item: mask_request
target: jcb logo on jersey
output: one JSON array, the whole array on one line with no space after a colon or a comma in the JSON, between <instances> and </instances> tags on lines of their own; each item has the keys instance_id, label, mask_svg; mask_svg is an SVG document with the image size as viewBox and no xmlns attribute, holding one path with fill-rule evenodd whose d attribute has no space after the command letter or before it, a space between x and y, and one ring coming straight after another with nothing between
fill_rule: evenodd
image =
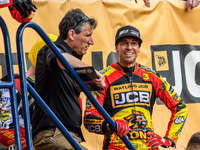
<instances>
[{"instance_id":1,"label":"jcb logo on jersey","mask_svg":"<svg viewBox=\"0 0 200 150\"><path fill-rule=\"evenodd\" d=\"M149 99L150 93L145 91L132 91L134 92L130 91L132 92L121 93L115 94L113 96L113 100L112 102L114 103L114 107L121 107L123 105L132 105L134 103L140 103L144 104L144 103L149 105Z\"/></svg>"},{"instance_id":2,"label":"jcb logo on jersey","mask_svg":"<svg viewBox=\"0 0 200 150\"><path fill-rule=\"evenodd\" d=\"M101 133L102 131L101 132L102 127L101 127L103 120L94 120L96 119L92 120L94 119L89 119L85 118L84 120L84 124L88 131L93 132L97 132Z\"/></svg>"},{"instance_id":3,"label":"jcb logo on jersey","mask_svg":"<svg viewBox=\"0 0 200 150\"><path fill-rule=\"evenodd\" d=\"M124 107L135 104L136 103L140 105L145 105L150 106L149 101L151 97L151 93L152 85L150 84L139 83L135 83L131 89L131 86L129 84L125 84L121 85L112 86L110 90L111 90L111 97L113 108L120 107Z\"/></svg>"},{"instance_id":4,"label":"jcb logo on jersey","mask_svg":"<svg viewBox=\"0 0 200 150\"><path fill-rule=\"evenodd\" d=\"M94 125L86 125L87 130L91 132L101 132L101 127L102 126L98 125L92 124Z\"/></svg>"}]
</instances>

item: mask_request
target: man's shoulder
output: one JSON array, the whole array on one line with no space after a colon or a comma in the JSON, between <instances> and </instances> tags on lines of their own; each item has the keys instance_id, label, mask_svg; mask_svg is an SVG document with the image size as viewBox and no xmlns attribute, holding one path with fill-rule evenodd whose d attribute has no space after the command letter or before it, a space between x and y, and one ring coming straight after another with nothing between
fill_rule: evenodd
<instances>
[{"instance_id":1,"label":"man's shoulder","mask_svg":"<svg viewBox=\"0 0 200 150\"><path fill-rule=\"evenodd\" d=\"M37 55L39 56L47 52L47 50L51 49L47 46L49 45L45 45L39 50Z\"/></svg>"},{"instance_id":2,"label":"man's shoulder","mask_svg":"<svg viewBox=\"0 0 200 150\"><path fill-rule=\"evenodd\" d=\"M52 51L53 52L49 46L48 45L44 45L39 51L38 53L44 53ZM63 45L59 43L54 42L54 43L58 49L60 51L64 51L65 52L69 50Z\"/></svg>"},{"instance_id":3,"label":"man's shoulder","mask_svg":"<svg viewBox=\"0 0 200 150\"><path fill-rule=\"evenodd\" d=\"M115 64L111 64L113 65L108 66L105 68L99 71L101 74L108 76L114 72L116 71L115 66Z\"/></svg>"},{"instance_id":4,"label":"man's shoulder","mask_svg":"<svg viewBox=\"0 0 200 150\"><path fill-rule=\"evenodd\" d=\"M138 65L141 66L138 68L142 68L141 69L150 73L156 74L156 71L148 67L142 65Z\"/></svg>"}]
</instances>

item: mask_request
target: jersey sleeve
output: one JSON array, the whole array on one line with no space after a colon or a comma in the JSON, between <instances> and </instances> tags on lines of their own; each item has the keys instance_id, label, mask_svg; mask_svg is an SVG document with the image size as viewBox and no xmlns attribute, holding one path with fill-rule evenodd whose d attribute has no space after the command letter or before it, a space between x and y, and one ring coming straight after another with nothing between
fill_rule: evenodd
<instances>
[{"instance_id":1,"label":"jersey sleeve","mask_svg":"<svg viewBox=\"0 0 200 150\"><path fill-rule=\"evenodd\" d=\"M156 89L156 94L165 105L171 112L171 115L167 130L165 137L173 142L172 146L175 146L185 123L187 117L188 111L188 110L184 102L181 98L175 91L170 84L163 79L161 75L157 74L158 80L154 86Z\"/></svg>"},{"instance_id":2,"label":"jersey sleeve","mask_svg":"<svg viewBox=\"0 0 200 150\"><path fill-rule=\"evenodd\" d=\"M86 109L84 113L84 125L86 129L90 132L91 132L99 134L104 134L106 131L107 123L95 108L89 99L86 99ZM100 104L102 107L104 103L105 91L106 90L101 90L103 91L92 91L92 93L97 100Z\"/></svg>"},{"instance_id":3,"label":"jersey sleeve","mask_svg":"<svg viewBox=\"0 0 200 150\"><path fill-rule=\"evenodd\" d=\"M1 8L13 5L13 0L0 0L0 8Z\"/></svg>"}]
</instances>

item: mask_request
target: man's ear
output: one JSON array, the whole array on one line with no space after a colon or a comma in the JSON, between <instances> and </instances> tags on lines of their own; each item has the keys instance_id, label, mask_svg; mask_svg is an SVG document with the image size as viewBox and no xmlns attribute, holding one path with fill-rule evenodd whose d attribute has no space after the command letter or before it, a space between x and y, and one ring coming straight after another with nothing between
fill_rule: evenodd
<instances>
[{"instance_id":1,"label":"man's ear","mask_svg":"<svg viewBox=\"0 0 200 150\"><path fill-rule=\"evenodd\" d=\"M118 54L118 52L117 45L116 47L115 45L115 49Z\"/></svg>"},{"instance_id":2,"label":"man's ear","mask_svg":"<svg viewBox=\"0 0 200 150\"><path fill-rule=\"evenodd\" d=\"M71 28L68 32L68 36L70 40L74 40L75 31L72 29Z\"/></svg>"},{"instance_id":3,"label":"man's ear","mask_svg":"<svg viewBox=\"0 0 200 150\"><path fill-rule=\"evenodd\" d=\"M140 48L136 51L139 53L140 52Z\"/></svg>"}]
</instances>

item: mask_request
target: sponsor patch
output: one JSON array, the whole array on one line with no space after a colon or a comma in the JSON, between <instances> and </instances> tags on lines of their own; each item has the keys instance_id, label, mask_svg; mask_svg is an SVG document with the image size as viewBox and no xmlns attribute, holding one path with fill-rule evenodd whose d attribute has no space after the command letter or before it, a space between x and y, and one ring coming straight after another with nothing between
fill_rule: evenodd
<instances>
[{"instance_id":1,"label":"sponsor patch","mask_svg":"<svg viewBox=\"0 0 200 150\"><path fill-rule=\"evenodd\" d=\"M113 108L120 107L124 107L132 105L136 103L137 104L150 106L149 101L151 97L152 85L147 83L134 83L133 86L133 90L132 92L132 88L130 84L131 83L127 83L127 84L112 86L110 89L111 94L112 92L111 99Z\"/></svg>"},{"instance_id":2,"label":"sponsor patch","mask_svg":"<svg viewBox=\"0 0 200 150\"><path fill-rule=\"evenodd\" d=\"M122 36L120 35L124 34L128 33L129 29L125 30L123 30L119 32L119 36Z\"/></svg>"},{"instance_id":3,"label":"sponsor patch","mask_svg":"<svg viewBox=\"0 0 200 150\"><path fill-rule=\"evenodd\" d=\"M185 120L183 116L180 117L175 119L174 122L176 124L180 124L185 122Z\"/></svg>"}]
</instances>

